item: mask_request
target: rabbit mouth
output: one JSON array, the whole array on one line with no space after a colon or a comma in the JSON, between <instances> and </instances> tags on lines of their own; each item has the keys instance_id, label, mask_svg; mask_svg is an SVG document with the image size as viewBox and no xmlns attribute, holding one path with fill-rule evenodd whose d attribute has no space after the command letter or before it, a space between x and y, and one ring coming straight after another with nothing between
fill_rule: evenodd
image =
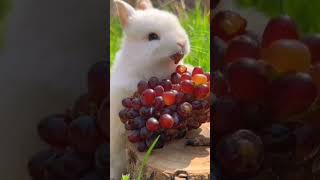
<instances>
[{"instance_id":1,"label":"rabbit mouth","mask_svg":"<svg viewBox=\"0 0 320 180\"><path fill-rule=\"evenodd\" d=\"M170 56L170 60L171 58L173 60L175 64L178 64L184 56L184 53L181 51L178 52Z\"/></svg>"}]
</instances>

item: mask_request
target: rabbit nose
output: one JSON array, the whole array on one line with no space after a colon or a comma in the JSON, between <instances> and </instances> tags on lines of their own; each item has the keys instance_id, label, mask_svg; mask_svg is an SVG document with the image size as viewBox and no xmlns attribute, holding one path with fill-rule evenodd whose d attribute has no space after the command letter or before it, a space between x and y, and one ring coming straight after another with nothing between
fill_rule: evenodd
<instances>
[{"instance_id":1,"label":"rabbit nose","mask_svg":"<svg viewBox=\"0 0 320 180\"><path fill-rule=\"evenodd\" d=\"M181 49L184 49L186 44L186 41L178 41L177 44Z\"/></svg>"}]
</instances>

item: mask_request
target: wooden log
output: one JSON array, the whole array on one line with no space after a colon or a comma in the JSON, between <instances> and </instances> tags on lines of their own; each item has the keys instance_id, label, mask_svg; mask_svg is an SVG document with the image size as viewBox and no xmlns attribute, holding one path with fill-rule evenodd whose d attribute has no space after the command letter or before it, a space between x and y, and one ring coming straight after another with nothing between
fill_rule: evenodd
<instances>
[{"instance_id":1,"label":"wooden log","mask_svg":"<svg viewBox=\"0 0 320 180\"><path fill-rule=\"evenodd\" d=\"M144 170L143 180L178 180L182 179L195 180L206 180L210 179L210 146L197 146L199 147L186 146L185 143L188 138L198 137L196 136L202 135L206 137L210 137L210 124L205 122L199 129L188 132L185 138L177 140L174 140L166 144L163 148L159 149L155 149L149 158ZM132 179L136 179L138 176L142 161L145 154L138 151L135 146L131 143L127 143L127 152L128 162L127 166L129 175Z\"/></svg>"}]
</instances>

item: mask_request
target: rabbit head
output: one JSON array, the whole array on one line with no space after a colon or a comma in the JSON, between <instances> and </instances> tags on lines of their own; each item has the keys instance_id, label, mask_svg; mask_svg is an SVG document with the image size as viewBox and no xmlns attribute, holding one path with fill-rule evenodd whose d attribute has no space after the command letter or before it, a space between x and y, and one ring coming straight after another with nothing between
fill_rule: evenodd
<instances>
[{"instance_id":1,"label":"rabbit head","mask_svg":"<svg viewBox=\"0 0 320 180\"><path fill-rule=\"evenodd\" d=\"M166 11L161 10L154 8L150 0L141 0L137 2L136 9L127 3L121 0L114 0L117 7L117 11L124 34L123 43L121 49L128 57L144 57L142 58L132 58L136 61L135 63L153 64L160 63L172 63L173 65L178 63L189 53L190 49L188 36L175 15Z\"/></svg>"}]
</instances>

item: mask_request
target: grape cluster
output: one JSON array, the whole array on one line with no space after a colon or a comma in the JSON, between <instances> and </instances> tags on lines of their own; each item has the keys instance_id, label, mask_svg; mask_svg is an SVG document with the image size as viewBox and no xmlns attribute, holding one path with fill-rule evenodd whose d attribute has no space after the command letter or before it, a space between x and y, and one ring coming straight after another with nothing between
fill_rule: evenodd
<instances>
[{"instance_id":1,"label":"grape cluster","mask_svg":"<svg viewBox=\"0 0 320 180\"><path fill-rule=\"evenodd\" d=\"M120 121L125 124L125 129L128 130L128 139L131 143L135 143L139 151L144 152L152 143L156 137L160 135L156 148L160 148L164 146L165 142L178 138L183 138L188 130L200 128L201 124L210 120L210 106L209 102L210 86L210 74L204 72L202 68L196 66L190 73L185 65L178 65L175 72L172 73L169 79L160 79L156 77L152 77L147 81L141 80L137 86L137 90L132 97L128 97L122 100L123 109L119 112Z\"/></svg>"},{"instance_id":2,"label":"grape cluster","mask_svg":"<svg viewBox=\"0 0 320 180\"><path fill-rule=\"evenodd\" d=\"M109 65L107 61L99 62L92 66L88 74L88 93L84 94L77 98L72 107L67 109L65 113L55 114L49 116L41 120L37 126L38 134L42 140L48 144L50 148L41 151L32 156L28 163L28 171L33 180L101 180L109 178L109 96L108 92L109 86L109 73L107 72Z\"/></svg>"},{"instance_id":3,"label":"grape cluster","mask_svg":"<svg viewBox=\"0 0 320 180\"><path fill-rule=\"evenodd\" d=\"M320 141L319 124L320 110L319 106L320 78L320 35L301 36L295 23L289 16L281 16L270 19L261 38L253 32L247 30L247 21L238 14L232 11L220 11L212 18L213 66L214 70L213 77L213 84L214 102L212 107L214 119L213 125L217 147L215 154L219 171L213 174L224 179L271 179L288 180L315 179L319 177L319 153Z\"/></svg>"}]
</instances>

